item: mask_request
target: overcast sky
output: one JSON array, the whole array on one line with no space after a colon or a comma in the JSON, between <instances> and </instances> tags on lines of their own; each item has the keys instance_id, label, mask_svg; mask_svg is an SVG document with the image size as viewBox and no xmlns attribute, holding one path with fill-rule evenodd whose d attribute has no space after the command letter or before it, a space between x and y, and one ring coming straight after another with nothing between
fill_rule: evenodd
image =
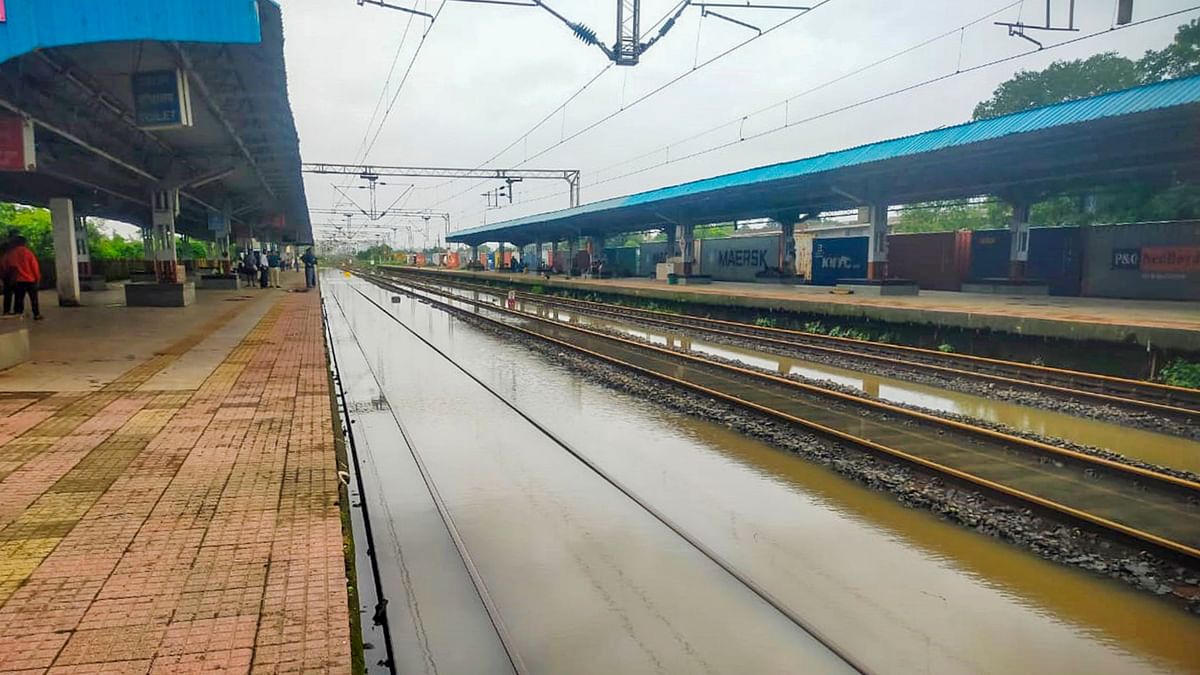
<instances>
[{"instance_id":1,"label":"overcast sky","mask_svg":"<svg viewBox=\"0 0 1200 675\"><path fill-rule=\"evenodd\" d=\"M488 166L581 169L585 202L763 164L793 159L969 120L974 105L1019 69L1040 69L1052 61L1112 51L1135 57L1169 42L1176 28L1200 12L1122 30L983 69L813 121L801 121L933 77L1030 50L1033 44L1007 35L993 20L1044 21L1045 0L1030 0L939 41L810 94L796 95L1009 5L1011 0L835 0L752 42L572 140L529 158L756 33L688 8L671 32L631 68L611 67L567 107ZM474 168L521 136L608 65L606 58L541 9L447 2L437 21L347 0L283 0L290 91L305 162L362 162L363 139L373 136L388 102L396 101L365 161L375 164ZM398 198L410 183L415 187L400 201L404 208L450 211L454 230L568 206L565 182L526 182L517 186L514 205L489 210L480 193L499 185L469 180L394 179L377 194L382 207ZM559 12L596 30L606 44L614 40L616 0L546 0ZM1046 45L1112 27L1116 0L1077 0L1077 33L1036 33ZM308 175L305 183L311 208L349 207L333 185L359 185L360 180ZM619 178L623 174L781 126L786 117L792 127L712 152ZM1193 6L1192 0L1135 0L1135 20ZM766 29L792 15L780 11L730 9L722 12ZM669 11L677 0L643 0L643 30ZM440 0L388 0L434 13ZM1065 21L1068 0L1051 0L1058 20ZM337 216L313 214L314 225L346 220ZM687 143L679 141L724 123L725 127ZM366 191L350 189L351 196L366 206ZM411 61L412 69L397 97L396 89ZM394 59L397 65L386 91L384 86Z\"/></svg>"}]
</instances>

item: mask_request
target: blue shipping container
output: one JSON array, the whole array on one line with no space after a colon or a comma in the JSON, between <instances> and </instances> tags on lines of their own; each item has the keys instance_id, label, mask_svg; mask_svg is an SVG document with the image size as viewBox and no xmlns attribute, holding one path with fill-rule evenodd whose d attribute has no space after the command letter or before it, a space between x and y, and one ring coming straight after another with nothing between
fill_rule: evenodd
<instances>
[{"instance_id":1,"label":"blue shipping container","mask_svg":"<svg viewBox=\"0 0 1200 675\"><path fill-rule=\"evenodd\" d=\"M1007 278L1009 274L1009 266L1011 234L1007 229L997 229L993 230L978 230L973 233L971 244L971 258L968 279L973 280L978 280L990 278Z\"/></svg>"},{"instance_id":2,"label":"blue shipping container","mask_svg":"<svg viewBox=\"0 0 1200 675\"><path fill-rule=\"evenodd\" d=\"M812 285L834 285L842 279L861 279L866 277L868 246L868 237L841 237L814 240L812 252Z\"/></svg>"},{"instance_id":3,"label":"blue shipping container","mask_svg":"<svg viewBox=\"0 0 1200 675\"><path fill-rule=\"evenodd\" d=\"M1081 286L1083 255L1081 230L1077 227L1043 227L1030 229L1030 248L1026 272L1027 278L1047 281L1051 295L1062 296L1078 296L1081 292Z\"/></svg>"}]
</instances>

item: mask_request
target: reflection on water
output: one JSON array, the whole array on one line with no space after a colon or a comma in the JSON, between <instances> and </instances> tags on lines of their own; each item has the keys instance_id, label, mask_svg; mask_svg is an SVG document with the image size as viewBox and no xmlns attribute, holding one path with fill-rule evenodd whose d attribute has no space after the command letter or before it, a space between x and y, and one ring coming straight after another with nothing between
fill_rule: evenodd
<instances>
[{"instance_id":1,"label":"reflection on water","mask_svg":"<svg viewBox=\"0 0 1200 675\"><path fill-rule=\"evenodd\" d=\"M608 470L880 672L1200 672L1200 621L1167 603L1117 582L1047 563L1016 548L939 520L928 512L905 508L887 494L872 492L833 473L714 424L672 413L649 402L618 395L530 354L521 344L460 327L447 316L429 326L421 315L432 311L415 305L404 319L429 328L427 336L487 382L503 385L517 403ZM509 528L530 548L524 573L510 577L515 588L543 576L555 585L576 558L544 559L551 533L530 530L561 527L554 516L581 490L588 502L603 503L568 475L557 488L523 481L524 499L545 502L536 515L509 513L500 527L491 512L501 509L502 479L559 465L559 455L521 452L527 438L498 452L490 447L495 431L482 411L469 426L484 446L467 445L473 453L489 458L485 466L447 446L443 466L461 456L460 471L471 474L458 494L481 509L475 536L485 538L484 546L514 554ZM618 510L597 521L633 531L627 536L599 527L584 550L597 557L589 566L602 571L617 552L595 547L629 547L642 527ZM726 620L724 629L709 635L687 635L699 645L709 640L733 644L755 635L753 626ZM549 633L578 640L582 618L575 616L564 626L541 624ZM453 407L448 399L420 412L437 420ZM660 584L687 583L681 576L665 574ZM432 381L414 375L414 386L432 387ZM650 554L643 544L632 544L637 557ZM554 586L574 599L580 591ZM692 593L707 595L707 588L693 585Z\"/></svg>"},{"instance_id":2,"label":"reflection on water","mask_svg":"<svg viewBox=\"0 0 1200 675\"><path fill-rule=\"evenodd\" d=\"M517 308L546 317L573 324L614 330L661 345L670 345L700 354L738 361L754 367L852 387L885 401L919 406L937 411L968 416L1025 431L1105 449L1136 459L1181 470L1200 473L1200 442L1178 437L988 398L787 357L725 344L708 342L669 331L659 331L599 318L574 315L531 303Z\"/></svg>"}]
</instances>

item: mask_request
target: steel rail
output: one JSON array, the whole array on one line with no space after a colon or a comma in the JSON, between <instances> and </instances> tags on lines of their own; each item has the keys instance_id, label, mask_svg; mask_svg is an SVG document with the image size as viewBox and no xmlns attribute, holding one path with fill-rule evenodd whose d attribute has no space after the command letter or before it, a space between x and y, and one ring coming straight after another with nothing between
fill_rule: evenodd
<instances>
[{"instance_id":1,"label":"steel rail","mask_svg":"<svg viewBox=\"0 0 1200 675\"><path fill-rule=\"evenodd\" d=\"M516 648L516 644L506 626L498 607L494 601L454 521L453 517L439 491L421 455L406 428L390 404L389 410L420 473L423 481L476 591L495 630L511 666L517 675L528 675L529 671ZM345 318L345 312L339 299L333 294L334 301Z\"/></svg>"},{"instance_id":2,"label":"steel rail","mask_svg":"<svg viewBox=\"0 0 1200 675\"><path fill-rule=\"evenodd\" d=\"M399 286L392 279L363 276L376 285L391 284L392 289L412 295L449 311L478 319L588 355L627 369L798 425L819 434L834 438L952 478L980 488L1060 514L1083 524L1101 528L1173 555L1181 555L1193 561L1200 561L1200 549L1043 497L864 438L714 389L628 362L624 360L497 319L480 315ZM674 357L685 357L683 354L553 321L492 305L451 296L451 300L522 319L539 321L613 342L624 343L642 349L661 352ZM1078 455L1081 461L1105 466L1113 464L1118 471L1129 470L1155 481L1160 481L1195 492L1200 490L1200 484L1051 446L993 432L1003 438L1033 447L1044 446L1060 452ZM713 362L692 358L708 366L736 371L756 377L780 380L788 385L799 383ZM938 423L951 422L940 418L932 418ZM436 291L424 291L440 295Z\"/></svg>"},{"instance_id":3,"label":"steel rail","mask_svg":"<svg viewBox=\"0 0 1200 675\"><path fill-rule=\"evenodd\" d=\"M386 610L386 597L376 553L376 543L372 526L366 490L362 476L362 465L352 427L352 417L341 375L325 301L321 301L321 308L328 359L332 373L332 383L335 388L334 393L339 415L345 420L343 430L348 448L348 459L359 495L359 504L366 543L366 550L376 597L381 603L384 609L379 625L385 642L386 668L392 675L396 674L396 663L389 619ZM348 503L346 509L351 518L353 505ZM348 500L351 493L347 490ZM360 624L360 635L363 630ZM376 612L380 608L377 603Z\"/></svg>"},{"instance_id":4,"label":"steel rail","mask_svg":"<svg viewBox=\"0 0 1200 675\"><path fill-rule=\"evenodd\" d=\"M468 370L377 302L356 288L356 292L477 384L484 389L555 443L677 535L686 541L712 562L744 585L757 596L859 673L873 672L849 654L835 642L777 598L769 591L742 572L732 563L702 542L664 513L644 499L565 440L539 422L532 416ZM441 305L445 303L418 296Z\"/></svg>"},{"instance_id":5,"label":"steel rail","mask_svg":"<svg viewBox=\"0 0 1200 675\"><path fill-rule=\"evenodd\" d=\"M1125 406L1152 410L1160 413L1200 420L1200 391L1187 388L1096 373L1029 364L967 354L956 354L903 345L896 345L781 328L768 327L720 319L687 315L553 296L540 295L517 291L519 297L535 302L587 308L592 311L635 315L641 320L669 326L686 326L715 334L752 338L797 349L807 349L841 356L897 365L897 355L959 365L942 365L923 361L905 360L898 365L940 372L955 376L976 378L1025 388L1042 389L1063 395L1088 398ZM500 291L495 287L439 278L438 283L493 292ZM1070 384L1024 379L980 370L963 369L969 365L1017 375L1027 375ZM1198 407L1184 407L1163 402L1179 399ZM1098 387L1103 390L1073 388L1068 384ZM827 346L818 343L834 344L855 348L850 350ZM1104 391L1127 393L1144 398L1132 398ZM432 278L434 274L416 273Z\"/></svg>"},{"instance_id":6,"label":"steel rail","mask_svg":"<svg viewBox=\"0 0 1200 675\"><path fill-rule=\"evenodd\" d=\"M881 412L895 414L939 426L945 426L966 433L1050 454L1081 463L1098 466L1115 472L1166 483L1200 495L1200 483L1042 442L906 408L886 402L854 395L739 366L712 361L706 358L599 332L521 312L512 311L489 303L480 303L488 307L523 318L535 320L605 339L668 355L691 362L730 371L756 379L765 379L781 385L853 405L869 407ZM459 298L454 299L470 303L475 301Z\"/></svg>"}]
</instances>

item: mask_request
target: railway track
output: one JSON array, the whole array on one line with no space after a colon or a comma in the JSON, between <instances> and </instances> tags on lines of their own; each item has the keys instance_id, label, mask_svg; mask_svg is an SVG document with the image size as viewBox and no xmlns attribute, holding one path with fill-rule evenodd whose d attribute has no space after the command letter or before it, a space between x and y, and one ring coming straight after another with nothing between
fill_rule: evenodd
<instances>
[{"instance_id":1,"label":"railway track","mask_svg":"<svg viewBox=\"0 0 1200 675\"><path fill-rule=\"evenodd\" d=\"M476 318L767 416L791 423L868 452L889 457L952 480L1121 538L1169 557L1200 563L1200 483L1006 434L728 364L721 363L458 296L436 286L375 275L363 277L388 291L404 293L452 312L469 314Z\"/></svg>"},{"instance_id":2,"label":"railway track","mask_svg":"<svg viewBox=\"0 0 1200 675\"><path fill-rule=\"evenodd\" d=\"M521 409L501 393L476 376L450 356L360 290L354 289L359 295L428 348L430 357L443 359L505 406L513 414L503 419L489 419L490 425L501 425L512 422L534 426L543 437L566 452L685 541L822 646L847 667L847 672L869 673L873 671L826 636L812 624L748 575L571 445ZM494 598L471 553L469 544L462 535L448 506L441 496L435 479L426 464L418 444L414 442L397 418L397 424L428 492L493 626L512 671L520 675L534 671L523 656L517 640L504 620L503 609ZM340 300L333 296L339 311L345 320L345 311ZM349 420L353 416L343 402L343 412ZM339 372L335 353L332 358L335 375Z\"/></svg>"},{"instance_id":3,"label":"railway track","mask_svg":"<svg viewBox=\"0 0 1200 675\"><path fill-rule=\"evenodd\" d=\"M677 314L517 291L517 297L523 301L578 311L602 317L637 321L674 330L690 330L726 338L749 339L769 347L854 359L863 362L905 367L913 370L971 379L1036 391L1056 396L1097 402L1179 419L1192 423L1200 422L1200 390L1106 375L906 346L889 344L689 315ZM495 287L438 278L436 284L495 294L503 291ZM399 273L389 270L388 276L432 276L424 273Z\"/></svg>"}]
</instances>

